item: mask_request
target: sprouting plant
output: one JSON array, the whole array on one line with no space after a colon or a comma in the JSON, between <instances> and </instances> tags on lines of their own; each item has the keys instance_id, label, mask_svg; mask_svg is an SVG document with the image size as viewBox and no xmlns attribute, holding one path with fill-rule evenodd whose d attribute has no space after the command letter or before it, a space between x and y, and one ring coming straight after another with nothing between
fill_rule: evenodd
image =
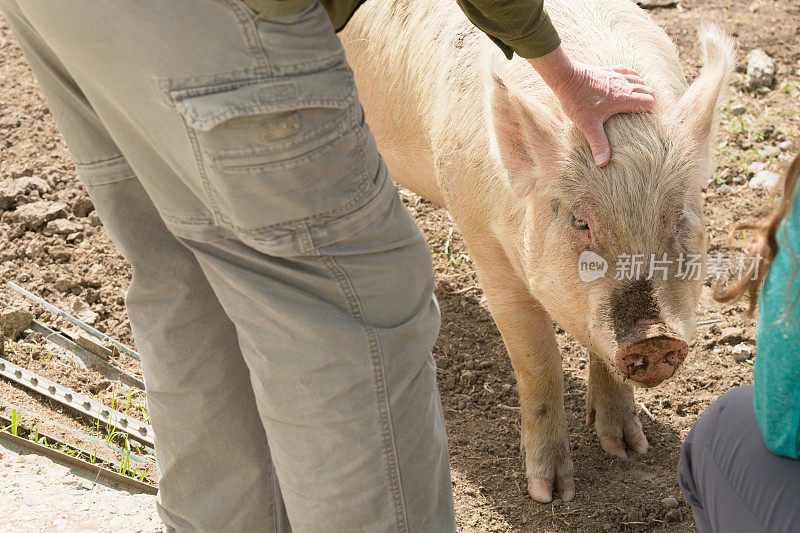
<instances>
[{"instance_id":1,"label":"sprouting plant","mask_svg":"<svg viewBox=\"0 0 800 533\"><path fill-rule=\"evenodd\" d=\"M106 429L107 433L106 442L110 444L112 441L116 433L116 420L115 420L114 424L115 425L111 426L106 425Z\"/></svg>"},{"instance_id":2,"label":"sprouting plant","mask_svg":"<svg viewBox=\"0 0 800 533\"><path fill-rule=\"evenodd\" d=\"M16 409L12 409L11 420L10 431L13 436L18 436L19 422L19 416Z\"/></svg>"},{"instance_id":3,"label":"sprouting plant","mask_svg":"<svg viewBox=\"0 0 800 533\"><path fill-rule=\"evenodd\" d=\"M123 474L129 471L130 463L130 452L131 454L130 444L127 435L123 435L124 439L125 449L121 463L120 463L118 472Z\"/></svg>"}]
</instances>

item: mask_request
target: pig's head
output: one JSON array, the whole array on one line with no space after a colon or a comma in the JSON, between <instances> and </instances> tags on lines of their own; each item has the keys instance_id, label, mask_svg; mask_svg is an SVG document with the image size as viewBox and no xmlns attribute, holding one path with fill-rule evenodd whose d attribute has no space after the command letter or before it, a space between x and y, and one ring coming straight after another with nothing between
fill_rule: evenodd
<instances>
[{"instance_id":1,"label":"pig's head","mask_svg":"<svg viewBox=\"0 0 800 533\"><path fill-rule=\"evenodd\" d=\"M710 177L712 167L711 144L720 95L727 82L734 59L733 44L719 29L711 28L701 33L706 62L700 77L682 94L659 96L659 113L616 115L605 124L613 158L605 168L596 168L586 138L561 114L559 105L529 98L524 87L497 70L492 77L488 100L494 154L505 170L508 186L525 210L522 263L532 293L558 323L579 340L620 379L628 379L642 386L653 386L672 376L688 355L688 343L695 327L694 313L704 277L705 237L702 221L701 188Z\"/></svg>"}]
</instances>

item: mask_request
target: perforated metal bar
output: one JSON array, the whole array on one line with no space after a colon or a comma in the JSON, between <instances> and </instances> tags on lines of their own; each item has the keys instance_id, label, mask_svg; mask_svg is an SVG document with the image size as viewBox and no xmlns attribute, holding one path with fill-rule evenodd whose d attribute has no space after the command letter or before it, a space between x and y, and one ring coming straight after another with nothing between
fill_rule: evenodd
<instances>
[{"instance_id":1,"label":"perforated metal bar","mask_svg":"<svg viewBox=\"0 0 800 533\"><path fill-rule=\"evenodd\" d=\"M3 431L0 431L0 441L16 453L33 453L47 457L60 464L69 468L75 474L91 482L102 480L104 484L114 488L123 487L130 491L139 492L153 495L157 494L157 487L122 475L97 465L93 465L82 460Z\"/></svg>"},{"instance_id":2,"label":"perforated metal bar","mask_svg":"<svg viewBox=\"0 0 800 533\"><path fill-rule=\"evenodd\" d=\"M7 360L0 358L0 375L17 383L29 389L37 392L63 405L76 410L117 430L125 433L134 439L154 447L153 431L150 425L138 420L118 411L111 409L91 398L34 373Z\"/></svg>"},{"instance_id":3,"label":"perforated metal bar","mask_svg":"<svg viewBox=\"0 0 800 533\"><path fill-rule=\"evenodd\" d=\"M9 287L26 298L45 307L52 312L62 317L93 336L101 340L108 341L123 353L137 360L141 360L139 354L130 348L126 346L73 316L33 294L12 282L8 282Z\"/></svg>"},{"instance_id":4,"label":"perforated metal bar","mask_svg":"<svg viewBox=\"0 0 800 533\"><path fill-rule=\"evenodd\" d=\"M78 345L57 331L50 328L41 322L34 320L30 329L42 335L44 339L75 354L87 367L97 370L109 379L119 381L129 386L144 390L144 383L136 377L115 366L98 355L93 353Z\"/></svg>"}]
</instances>

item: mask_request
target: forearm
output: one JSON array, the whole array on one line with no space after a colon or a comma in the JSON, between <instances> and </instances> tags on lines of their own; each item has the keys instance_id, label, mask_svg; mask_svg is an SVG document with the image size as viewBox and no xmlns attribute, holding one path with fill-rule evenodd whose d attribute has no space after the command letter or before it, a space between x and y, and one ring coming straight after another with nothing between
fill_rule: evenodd
<instances>
[{"instance_id":1,"label":"forearm","mask_svg":"<svg viewBox=\"0 0 800 533\"><path fill-rule=\"evenodd\" d=\"M545 55L533 58L526 59L533 67L541 77L553 90L557 94L566 86L570 83L575 75L575 69L572 62L559 45L556 49Z\"/></svg>"},{"instance_id":2,"label":"forearm","mask_svg":"<svg viewBox=\"0 0 800 533\"><path fill-rule=\"evenodd\" d=\"M560 46L560 39L545 10L543 0L457 0L458 4L470 21L487 34L504 52L509 59L515 53L526 58L544 56Z\"/></svg>"}]
</instances>

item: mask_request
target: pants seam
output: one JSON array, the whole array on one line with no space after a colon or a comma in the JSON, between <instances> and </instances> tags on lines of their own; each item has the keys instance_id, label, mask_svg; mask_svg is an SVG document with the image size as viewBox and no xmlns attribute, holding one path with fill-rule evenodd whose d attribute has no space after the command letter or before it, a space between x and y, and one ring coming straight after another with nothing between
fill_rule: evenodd
<instances>
[{"instance_id":1,"label":"pants seam","mask_svg":"<svg viewBox=\"0 0 800 533\"><path fill-rule=\"evenodd\" d=\"M387 471L391 484L392 499L395 507L395 513L398 531L408 532L408 524L403 496L393 429L391 420L384 362L384 354L376 332L364 319L362 308L352 283L347 274L331 255L319 253L319 255L329 270L337 279L350 307L350 312L359 322L368 335L375 379L376 391L379 406L379 415L381 420Z\"/></svg>"},{"instance_id":2,"label":"pants seam","mask_svg":"<svg viewBox=\"0 0 800 533\"><path fill-rule=\"evenodd\" d=\"M113 166L110 164L120 161L124 161L127 166L127 161L123 154L117 154L116 155L92 161L86 162L79 161L75 160L73 161L75 166L85 167L106 166Z\"/></svg>"},{"instance_id":3,"label":"pants seam","mask_svg":"<svg viewBox=\"0 0 800 533\"><path fill-rule=\"evenodd\" d=\"M761 530L766 532L767 529L753 512L752 510L741 497L738 492L730 483L727 476L717 463L713 455L703 443L695 441L692 441L692 446L700 448L707 457L710 463L718 473L717 479L724 480L725 484L730 488L732 493L736 495L740 505L744 510L745 508L755 522L761 526ZM703 509L707 510L705 507Z\"/></svg>"},{"instance_id":4,"label":"pants seam","mask_svg":"<svg viewBox=\"0 0 800 533\"><path fill-rule=\"evenodd\" d=\"M202 154L196 134L194 130L186 124L184 119L184 127L190 142L192 146L199 174L211 209L212 215L216 223L220 223L221 215L212 190L202 158Z\"/></svg>"},{"instance_id":5,"label":"pants seam","mask_svg":"<svg viewBox=\"0 0 800 533\"><path fill-rule=\"evenodd\" d=\"M268 57L262 43L257 26L253 18L249 13L249 8L245 9L240 3L235 0L227 0L236 14L245 32L247 42L251 53L259 64L258 67L269 70L269 62Z\"/></svg>"}]
</instances>

